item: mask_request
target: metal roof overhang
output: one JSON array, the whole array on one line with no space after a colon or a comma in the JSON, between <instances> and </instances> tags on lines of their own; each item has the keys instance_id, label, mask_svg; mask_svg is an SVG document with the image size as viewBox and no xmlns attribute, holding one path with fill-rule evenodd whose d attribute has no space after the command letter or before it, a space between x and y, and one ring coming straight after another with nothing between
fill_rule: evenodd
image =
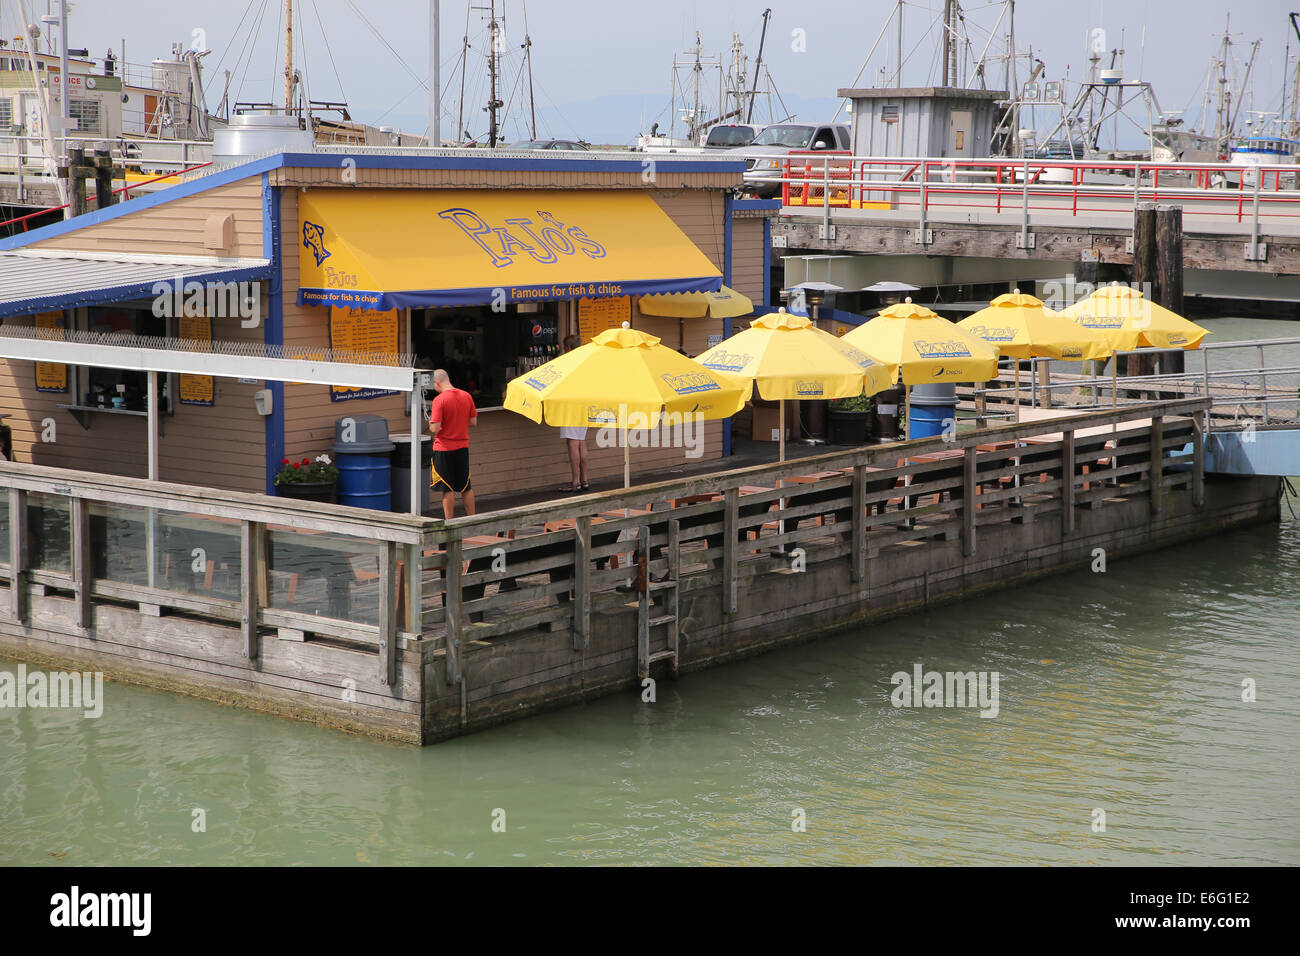
<instances>
[{"instance_id":1,"label":"metal roof overhang","mask_svg":"<svg viewBox=\"0 0 1300 956\"><path fill-rule=\"evenodd\" d=\"M157 295L157 285L201 281L239 282L269 278L272 270L268 259L136 255L34 249L0 253L0 317L115 302Z\"/></svg>"},{"instance_id":2,"label":"metal roof overhang","mask_svg":"<svg viewBox=\"0 0 1300 956\"><path fill-rule=\"evenodd\" d=\"M114 344L110 335L97 342L86 342L87 333L72 333L77 337L72 342L57 337L60 331L10 327L0 329L0 359L4 359L232 378L244 378L411 392L415 387L417 370L403 364L367 364L324 359L245 354L246 345L238 352L222 351L223 343L193 343L205 351L186 348L150 347L134 344Z\"/></svg>"}]
</instances>

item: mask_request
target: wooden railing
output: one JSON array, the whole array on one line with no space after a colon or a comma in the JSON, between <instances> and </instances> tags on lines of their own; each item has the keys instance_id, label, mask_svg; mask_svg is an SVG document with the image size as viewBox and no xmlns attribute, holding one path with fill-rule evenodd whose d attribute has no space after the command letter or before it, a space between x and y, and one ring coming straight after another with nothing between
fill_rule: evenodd
<instances>
[{"instance_id":1,"label":"wooden railing","mask_svg":"<svg viewBox=\"0 0 1300 956\"><path fill-rule=\"evenodd\" d=\"M570 631L574 650L588 647L594 615L635 606L639 614L641 668L651 660L646 629L675 616L680 594L704 594L734 615L743 589L764 573L847 561L852 581L863 582L873 559L890 548L930 539L959 540L964 555L978 554L980 529L1001 522L1040 521L1057 515L1063 535L1074 532L1077 509L1115 495L1148 497L1153 516L1163 512L1169 492L1186 487L1197 505L1203 500L1204 460L1200 416L1208 402L1196 399L1123 407L945 437L867 447L507 509L448 521L13 463L0 463L0 579L0 619L26 627L50 624L34 618L30 597L51 591L71 597L75 631L93 639L96 604L136 604L145 615L181 614L228 625L252 668L265 629L278 629L280 637L317 636L376 656L380 681L395 683L397 644L404 634L445 648L445 680L458 682L465 640L504 640L540 629ZM670 622L668 646L676 650L676 626Z\"/></svg>"},{"instance_id":2,"label":"wooden railing","mask_svg":"<svg viewBox=\"0 0 1300 956\"><path fill-rule=\"evenodd\" d=\"M0 463L0 568L8 593L0 592L0 620L31 625L31 588L70 594L75 602L75 629L94 638L94 601L136 604L145 615L176 613L238 625L243 657L253 666L258 656L262 629L277 628L282 636L323 635L376 654L382 683L394 683L397 640L401 632L419 633L421 547L428 520L411 516L15 463Z\"/></svg>"},{"instance_id":3,"label":"wooden railing","mask_svg":"<svg viewBox=\"0 0 1300 956\"><path fill-rule=\"evenodd\" d=\"M458 681L460 649L466 639L499 639L533 629L572 629L574 649L588 646L592 615L641 601L658 588L715 588L725 611L735 614L742 570L789 570L794 561L849 561L854 581L863 581L869 562L883 550L914 540L960 537L964 555L977 554L979 528L998 522L1036 520L1059 514L1065 535L1075 530L1076 510L1108 497L1147 495L1153 515L1162 512L1169 491L1187 487L1198 506L1203 499L1204 454L1199 418L1206 400L1196 399L1095 411L1043 422L1007 425L956 436L873 446L503 510L431 524L425 532L421 623L426 636L445 635L447 681Z\"/></svg>"}]
</instances>

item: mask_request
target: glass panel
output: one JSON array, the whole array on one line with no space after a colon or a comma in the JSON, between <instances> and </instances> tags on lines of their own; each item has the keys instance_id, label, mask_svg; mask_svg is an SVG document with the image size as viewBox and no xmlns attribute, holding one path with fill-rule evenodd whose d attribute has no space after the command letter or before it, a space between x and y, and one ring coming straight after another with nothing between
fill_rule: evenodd
<instances>
[{"instance_id":1,"label":"glass panel","mask_svg":"<svg viewBox=\"0 0 1300 956\"><path fill-rule=\"evenodd\" d=\"M147 511L143 508L122 506L91 502L88 506L92 578L142 586L148 585L146 534Z\"/></svg>"},{"instance_id":2,"label":"glass panel","mask_svg":"<svg viewBox=\"0 0 1300 956\"><path fill-rule=\"evenodd\" d=\"M238 601L241 595L240 520L212 517L178 512L157 510L155 514L155 588Z\"/></svg>"},{"instance_id":3,"label":"glass panel","mask_svg":"<svg viewBox=\"0 0 1300 956\"><path fill-rule=\"evenodd\" d=\"M0 489L0 563L8 563L10 559L10 547L9 516L10 502L8 489Z\"/></svg>"},{"instance_id":4,"label":"glass panel","mask_svg":"<svg viewBox=\"0 0 1300 956\"><path fill-rule=\"evenodd\" d=\"M379 595L379 544L333 534L298 531L278 526L268 526L267 543L270 574L270 607L371 625L378 625Z\"/></svg>"},{"instance_id":5,"label":"glass panel","mask_svg":"<svg viewBox=\"0 0 1300 956\"><path fill-rule=\"evenodd\" d=\"M65 497L36 492L28 494L29 549L29 565L34 569L67 573L71 572L70 521L70 500Z\"/></svg>"}]
</instances>

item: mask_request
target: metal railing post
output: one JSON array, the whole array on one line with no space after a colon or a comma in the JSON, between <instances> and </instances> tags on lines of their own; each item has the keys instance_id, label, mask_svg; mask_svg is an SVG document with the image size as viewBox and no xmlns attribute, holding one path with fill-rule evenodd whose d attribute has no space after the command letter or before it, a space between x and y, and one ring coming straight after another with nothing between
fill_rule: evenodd
<instances>
[{"instance_id":1,"label":"metal railing post","mask_svg":"<svg viewBox=\"0 0 1300 956\"><path fill-rule=\"evenodd\" d=\"M928 191L927 193L928 164L922 160L920 167L919 194L919 210L917 244L926 245Z\"/></svg>"},{"instance_id":2,"label":"metal railing post","mask_svg":"<svg viewBox=\"0 0 1300 956\"><path fill-rule=\"evenodd\" d=\"M1263 420L1262 424L1266 424L1269 419L1268 384L1264 353L1264 345L1257 346L1259 361L1262 402L1262 414Z\"/></svg>"},{"instance_id":3,"label":"metal railing post","mask_svg":"<svg viewBox=\"0 0 1300 956\"><path fill-rule=\"evenodd\" d=\"M830 176L829 172L830 156L823 156L823 238L830 239L830 207L829 203L830 183Z\"/></svg>"},{"instance_id":4,"label":"metal railing post","mask_svg":"<svg viewBox=\"0 0 1300 956\"><path fill-rule=\"evenodd\" d=\"M1029 250L1029 187L1030 171L1029 156L1026 152L1024 160L1024 165L1022 189L1022 218L1021 249Z\"/></svg>"}]
</instances>

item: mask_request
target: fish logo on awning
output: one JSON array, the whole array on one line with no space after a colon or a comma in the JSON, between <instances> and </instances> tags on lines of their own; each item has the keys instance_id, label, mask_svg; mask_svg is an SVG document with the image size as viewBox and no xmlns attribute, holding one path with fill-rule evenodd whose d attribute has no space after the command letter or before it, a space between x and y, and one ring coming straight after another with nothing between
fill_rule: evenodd
<instances>
[{"instance_id":1,"label":"fish logo on awning","mask_svg":"<svg viewBox=\"0 0 1300 956\"><path fill-rule=\"evenodd\" d=\"M619 420L617 412L613 408L603 407L589 406L587 416L587 420L589 424L605 425L617 425Z\"/></svg>"},{"instance_id":2,"label":"fish logo on awning","mask_svg":"<svg viewBox=\"0 0 1300 956\"><path fill-rule=\"evenodd\" d=\"M331 257L331 252L325 247L324 238L325 232L324 227L305 220L303 226L303 245L311 251L315 259L316 266L320 266L325 259Z\"/></svg>"},{"instance_id":3,"label":"fish logo on awning","mask_svg":"<svg viewBox=\"0 0 1300 956\"><path fill-rule=\"evenodd\" d=\"M747 353L733 353L721 351L712 355L709 361L703 364L708 368L724 371L735 372L742 370L752 360L753 356Z\"/></svg>"},{"instance_id":4,"label":"fish logo on awning","mask_svg":"<svg viewBox=\"0 0 1300 956\"><path fill-rule=\"evenodd\" d=\"M824 394L823 384L819 381L796 381L796 393L802 398L810 398L820 396Z\"/></svg>"},{"instance_id":5,"label":"fish logo on awning","mask_svg":"<svg viewBox=\"0 0 1300 956\"><path fill-rule=\"evenodd\" d=\"M678 395L684 395L713 390L718 390L720 387L718 383L702 373L689 372L679 375L673 375L665 372L660 378Z\"/></svg>"},{"instance_id":6,"label":"fish logo on awning","mask_svg":"<svg viewBox=\"0 0 1300 956\"><path fill-rule=\"evenodd\" d=\"M968 330L973 334L986 341L1013 341L1017 330L1013 327L988 327L984 325L977 325Z\"/></svg>"},{"instance_id":7,"label":"fish logo on awning","mask_svg":"<svg viewBox=\"0 0 1300 956\"><path fill-rule=\"evenodd\" d=\"M970 357L970 351L965 344L957 340L947 340L931 342L915 342L915 350L923 357Z\"/></svg>"}]
</instances>

